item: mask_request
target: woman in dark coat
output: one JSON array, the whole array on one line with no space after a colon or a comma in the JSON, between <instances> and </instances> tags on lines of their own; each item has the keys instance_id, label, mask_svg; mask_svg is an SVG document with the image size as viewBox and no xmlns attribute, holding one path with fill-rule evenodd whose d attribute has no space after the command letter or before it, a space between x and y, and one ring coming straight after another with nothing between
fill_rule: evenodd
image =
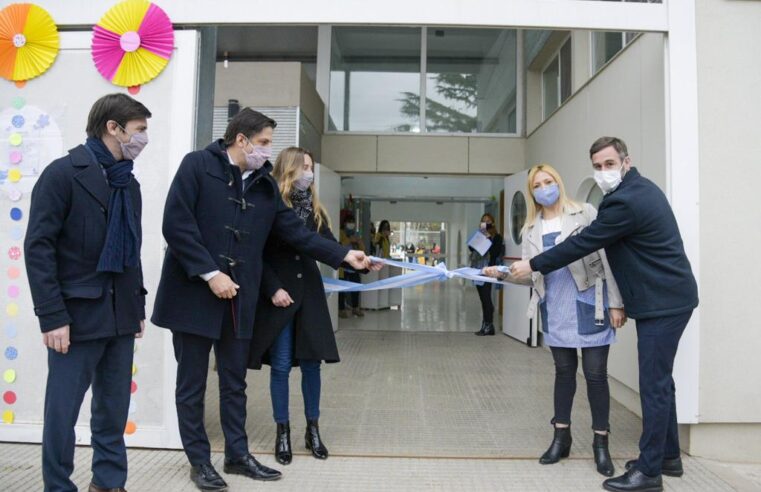
<instances>
[{"instance_id":1,"label":"woman in dark coat","mask_svg":"<svg viewBox=\"0 0 761 492\"><path fill-rule=\"evenodd\" d=\"M271 236L265 247L261 295L264 299L257 305L256 324L252 340L249 367L258 370L264 362L271 365L270 386L274 418L277 428L275 452L277 461L285 466L292 460L288 405L289 375L292 366L298 365L302 373L302 387L307 425L305 439L307 447L317 459L327 459L328 451L321 439L318 426L320 391L320 365L323 360L330 363L340 361L320 271L314 259L301 254L283 242ZM283 200L294 209L308 227L335 241L329 227L327 216L315 192L313 184L313 157L307 150L291 146L279 154L272 175L278 181Z\"/></svg>"},{"instance_id":2,"label":"woman in dark coat","mask_svg":"<svg viewBox=\"0 0 761 492\"><path fill-rule=\"evenodd\" d=\"M497 230L495 224L495 220L491 214L486 213L482 216L479 229L481 233L487 236L491 241L491 246L485 255L481 255L475 250L469 246L470 254L471 267L481 269L488 266L493 266L501 264L504 251L504 242L502 237ZM494 307L491 296L492 283L475 282L482 308L482 324L480 330L475 332L476 336L495 335L496 330L493 324Z\"/></svg>"}]
</instances>

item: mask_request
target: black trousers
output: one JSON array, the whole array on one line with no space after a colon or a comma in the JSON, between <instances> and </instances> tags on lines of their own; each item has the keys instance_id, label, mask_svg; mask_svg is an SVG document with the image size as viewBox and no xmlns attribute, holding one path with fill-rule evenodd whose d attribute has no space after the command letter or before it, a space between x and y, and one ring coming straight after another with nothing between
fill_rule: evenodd
<instances>
[{"instance_id":1,"label":"black trousers","mask_svg":"<svg viewBox=\"0 0 761 492\"><path fill-rule=\"evenodd\" d=\"M692 315L692 311L678 315L637 321L639 375L640 395L643 419L643 430L639 444L640 454L637 466L640 471L649 476L660 475L663 458L677 458L680 453L675 397L675 384L672 376L674 360L676 355L680 338Z\"/></svg>"},{"instance_id":2,"label":"black trousers","mask_svg":"<svg viewBox=\"0 0 761 492\"><path fill-rule=\"evenodd\" d=\"M592 429L599 431L607 431L609 427L610 395L607 374L607 363L610 345L596 347L582 348L582 366L587 385L587 394L591 409L593 424ZM576 375L578 367L577 348L569 348L551 347L556 369L554 392L554 404L555 416L552 422L570 425L572 405L576 389Z\"/></svg>"},{"instance_id":3,"label":"black trousers","mask_svg":"<svg viewBox=\"0 0 761 492\"><path fill-rule=\"evenodd\" d=\"M482 317L484 323L493 323L494 306L491 297L492 283L484 283L484 285L476 286L482 307Z\"/></svg>"},{"instance_id":4,"label":"black trousers","mask_svg":"<svg viewBox=\"0 0 761 492\"><path fill-rule=\"evenodd\" d=\"M360 293L358 292L343 293L339 292L339 309L343 310L347 309L347 301L348 299L351 308L360 308ZM361 277L359 273L351 271L344 271L344 280L359 283L361 283Z\"/></svg>"},{"instance_id":5,"label":"black trousers","mask_svg":"<svg viewBox=\"0 0 761 492\"><path fill-rule=\"evenodd\" d=\"M84 396L88 388L92 387L91 420L91 444L93 449L92 468L92 483L107 489L124 487L127 479L127 454L123 436L128 416L134 347L134 334L82 342L72 342L67 355L48 349L48 373L44 409L44 422L42 444L42 472L45 491L54 492L78 491L70 477L74 469L75 427Z\"/></svg>"},{"instance_id":6,"label":"black trousers","mask_svg":"<svg viewBox=\"0 0 761 492\"><path fill-rule=\"evenodd\" d=\"M225 456L232 458L240 458L248 453L248 441L245 428L246 416L246 378L250 341L235 338L231 316L225 316L221 339L217 340L196 335L177 332L173 332L173 341L175 356L178 364L175 397L181 438L185 452L191 465L210 464L210 446L204 423L205 394L209 364L209 356L212 346L215 351L219 383L220 403L220 419L225 441Z\"/></svg>"}]
</instances>

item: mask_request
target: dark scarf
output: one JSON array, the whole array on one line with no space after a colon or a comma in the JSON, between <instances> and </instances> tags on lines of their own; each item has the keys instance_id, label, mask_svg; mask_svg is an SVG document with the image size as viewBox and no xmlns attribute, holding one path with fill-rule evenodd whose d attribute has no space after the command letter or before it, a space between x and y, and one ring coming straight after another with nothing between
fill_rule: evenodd
<instances>
[{"instance_id":1,"label":"dark scarf","mask_svg":"<svg viewBox=\"0 0 761 492\"><path fill-rule=\"evenodd\" d=\"M313 207L312 194L310 189L303 191L293 188L291 192L290 197L293 209L300 218L306 223L311 216L313 216Z\"/></svg>"},{"instance_id":2,"label":"dark scarf","mask_svg":"<svg viewBox=\"0 0 761 492\"><path fill-rule=\"evenodd\" d=\"M137 268L139 263L139 241L132 202L128 187L133 177L132 173L134 164L132 160L117 161L101 139L94 138L87 138L86 147L94 154L98 163L105 169L108 182L112 189L109 202L107 232L103 248L101 252L97 268L98 272L123 272L125 268Z\"/></svg>"}]
</instances>

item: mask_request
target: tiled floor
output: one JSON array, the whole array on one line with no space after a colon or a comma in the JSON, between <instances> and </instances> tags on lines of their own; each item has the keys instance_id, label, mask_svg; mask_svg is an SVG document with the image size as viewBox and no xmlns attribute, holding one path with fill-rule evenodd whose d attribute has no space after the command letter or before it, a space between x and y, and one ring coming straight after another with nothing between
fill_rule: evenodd
<instances>
[{"instance_id":1,"label":"tiled floor","mask_svg":"<svg viewBox=\"0 0 761 492\"><path fill-rule=\"evenodd\" d=\"M504 459L434 459L404 458L333 457L324 462L304 456L296 456L293 463L287 467L277 467L272 455L263 455L259 457L264 464L282 469L285 477L280 481L260 484L239 476L223 475L233 491L265 489L273 491L327 491L334 492L383 491L554 491L565 492L602 490L600 485L602 478L593 471L592 462L587 459L571 459L552 466L541 466L534 460ZM134 449L129 451L130 477L126 488L131 492L175 492L196 490L188 477L188 469L183 452ZM39 470L39 445L0 444L0 471L3 492L42 490ZM681 478L664 478L665 490L691 492L696 491L715 492L739 490L720 478L699 460L688 458L685 462L685 475ZM74 481L82 488L90 481L89 468L91 453L89 448L77 448ZM223 456L216 452L212 463L221 471ZM624 462L619 460L615 463L620 468Z\"/></svg>"},{"instance_id":2,"label":"tiled floor","mask_svg":"<svg viewBox=\"0 0 761 492\"><path fill-rule=\"evenodd\" d=\"M365 318L344 319L337 337L342 363L324 366L321 430L332 456L325 462L310 458L303 446L303 407L298 373L291 378L291 414L295 459L289 467L276 466L272 454L274 435L268 387L268 369L249 373L248 430L251 450L266 464L284 470L284 480L266 485L267 489L303 491L468 490L563 491L599 490L602 477L595 473L591 453L591 422L583 377L579 382L573 417L574 442L570 459L553 466L541 466L536 461L551 439L553 366L549 355L544 349L531 349L505 336L477 337L470 333L480 325L479 305L473 286L460 287L451 282L406 291L401 311L368 312ZM188 478L188 467L183 452L131 449L130 454L130 479L127 485L130 492L194 490ZM40 490L40 447L35 445L0 444L0 491ZM686 457L684 478L665 480L666 490L699 491L747 490L738 484L761 485L752 479L761 467L751 468L744 480L731 469L716 469L712 464ZM611 407L611 450L620 471L624 461L637 455L636 445L641 423L637 417L614 401ZM223 441L220 428L216 384L209 384L206 419L216 464L221 472ZM84 488L89 481L90 448L77 449L74 481ZM233 490L246 490L260 485L241 477L225 477Z\"/></svg>"}]
</instances>

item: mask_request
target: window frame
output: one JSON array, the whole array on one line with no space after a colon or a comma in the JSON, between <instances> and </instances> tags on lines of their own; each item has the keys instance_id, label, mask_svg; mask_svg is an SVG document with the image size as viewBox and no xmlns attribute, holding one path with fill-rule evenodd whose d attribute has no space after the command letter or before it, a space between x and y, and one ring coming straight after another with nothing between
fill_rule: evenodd
<instances>
[{"instance_id":1,"label":"window frame","mask_svg":"<svg viewBox=\"0 0 761 492\"><path fill-rule=\"evenodd\" d=\"M540 72L540 94L542 122L547 121L558 109L562 107L566 100L570 99L574 95L573 78L573 50L572 33L569 33L559 44L558 48L551 55L548 62L544 64ZM544 74L556 59L558 64L557 89L557 97L558 105L550 112L546 114L545 99L545 89ZM562 67L561 52L566 43L570 43L571 70L569 74L571 89L569 96L564 101L562 98Z\"/></svg>"}]
</instances>

